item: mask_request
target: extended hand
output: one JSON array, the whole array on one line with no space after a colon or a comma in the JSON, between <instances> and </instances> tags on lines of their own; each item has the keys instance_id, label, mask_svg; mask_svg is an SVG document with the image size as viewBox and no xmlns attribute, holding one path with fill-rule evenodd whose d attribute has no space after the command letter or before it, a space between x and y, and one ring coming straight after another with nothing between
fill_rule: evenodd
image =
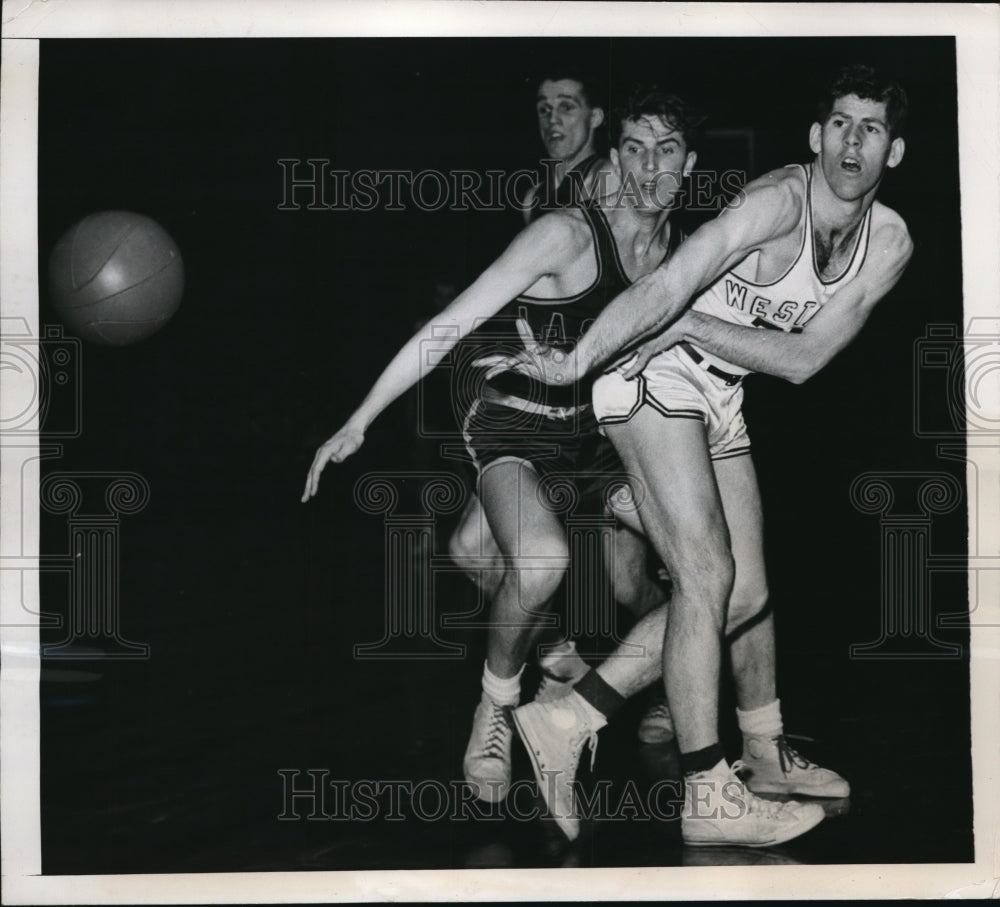
<instances>
[{"instance_id":1,"label":"extended hand","mask_svg":"<svg viewBox=\"0 0 1000 907\"><path fill-rule=\"evenodd\" d=\"M678 329L678 322L676 322L665 330L639 346L633 354L634 359L623 373L625 379L632 379L642 371L651 358L681 342L684 338L683 330Z\"/></svg>"},{"instance_id":2,"label":"extended hand","mask_svg":"<svg viewBox=\"0 0 1000 907\"><path fill-rule=\"evenodd\" d=\"M345 425L318 449L308 474L304 492L301 501L306 502L317 493L320 476L328 462L339 463L357 451L363 443L364 439L363 432L351 425Z\"/></svg>"},{"instance_id":3,"label":"extended hand","mask_svg":"<svg viewBox=\"0 0 1000 907\"><path fill-rule=\"evenodd\" d=\"M525 350L515 355L492 354L476 360L473 365L480 367L492 367L487 374L487 379L503 371L512 371L523 374L550 385L569 385L578 381L577 368L577 361L575 353L543 344L537 341L526 322L519 318L516 322Z\"/></svg>"}]
</instances>

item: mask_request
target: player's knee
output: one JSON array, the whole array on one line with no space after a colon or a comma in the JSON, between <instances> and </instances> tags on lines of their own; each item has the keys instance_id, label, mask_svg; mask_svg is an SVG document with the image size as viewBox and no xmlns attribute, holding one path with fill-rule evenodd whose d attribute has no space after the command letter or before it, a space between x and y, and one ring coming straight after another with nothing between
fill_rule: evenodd
<instances>
[{"instance_id":1,"label":"player's knee","mask_svg":"<svg viewBox=\"0 0 1000 907\"><path fill-rule=\"evenodd\" d=\"M473 549L471 541L467 536L467 532L464 525L459 525L451 534L448 543L448 549L450 558L457 564L461 564L479 553Z\"/></svg>"},{"instance_id":2,"label":"player's knee","mask_svg":"<svg viewBox=\"0 0 1000 907\"><path fill-rule=\"evenodd\" d=\"M674 594L672 602L676 601L680 604L686 601L716 608L725 608L729 601L734 587L735 564L728 545L721 545L710 539L703 539L701 545L684 546L685 550L668 567L673 584Z\"/></svg>"},{"instance_id":3,"label":"player's knee","mask_svg":"<svg viewBox=\"0 0 1000 907\"><path fill-rule=\"evenodd\" d=\"M767 607L769 596L766 584L760 583L752 586L740 585L734 588L730 601L728 620L728 624L733 627L737 627L759 615Z\"/></svg>"},{"instance_id":4,"label":"player's knee","mask_svg":"<svg viewBox=\"0 0 1000 907\"><path fill-rule=\"evenodd\" d=\"M460 523L451 534L448 541L448 552L453 562L463 568L486 565L498 565L501 555L491 535L483 532L483 527L476 521L467 520Z\"/></svg>"},{"instance_id":5,"label":"player's knee","mask_svg":"<svg viewBox=\"0 0 1000 907\"><path fill-rule=\"evenodd\" d=\"M508 564L509 580L517 583L521 600L539 603L551 597L557 590L565 575L569 565L569 552L564 544L551 542L532 546L530 555L511 558Z\"/></svg>"},{"instance_id":6,"label":"player's knee","mask_svg":"<svg viewBox=\"0 0 1000 907\"><path fill-rule=\"evenodd\" d=\"M643 598L644 589L643 582L645 567L643 563L635 563L629 560L617 559L610 566L613 593L617 603L631 610L639 600Z\"/></svg>"},{"instance_id":7,"label":"player's knee","mask_svg":"<svg viewBox=\"0 0 1000 907\"><path fill-rule=\"evenodd\" d=\"M642 597L642 593L638 582L632 576L616 572L613 581L613 590L615 601L620 605L631 611Z\"/></svg>"},{"instance_id":8,"label":"player's knee","mask_svg":"<svg viewBox=\"0 0 1000 907\"><path fill-rule=\"evenodd\" d=\"M513 580L517 583L519 597L522 603L534 606L541 604L553 596L559 587L566 570L559 571L552 564L543 568L533 567L529 569L520 569Z\"/></svg>"},{"instance_id":9,"label":"player's knee","mask_svg":"<svg viewBox=\"0 0 1000 907\"><path fill-rule=\"evenodd\" d=\"M653 580L647 576L644 563L632 564L618 563L615 567L612 578L614 599L617 603L639 617L648 611L653 604L662 602L666 599Z\"/></svg>"}]
</instances>

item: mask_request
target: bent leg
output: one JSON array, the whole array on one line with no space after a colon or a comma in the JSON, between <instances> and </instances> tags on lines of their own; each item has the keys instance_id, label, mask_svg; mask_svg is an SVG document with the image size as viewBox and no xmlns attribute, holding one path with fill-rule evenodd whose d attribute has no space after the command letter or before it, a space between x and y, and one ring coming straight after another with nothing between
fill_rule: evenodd
<instances>
[{"instance_id":1,"label":"bent leg","mask_svg":"<svg viewBox=\"0 0 1000 907\"><path fill-rule=\"evenodd\" d=\"M767 585L765 576L761 508L755 473L750 457L743 456L717 463L717 477L730 529L735 563L735 582L730 604L730 652L738 706L737 714L744 741L742 758L749 775L747 785L756 792L833 797L847 797L851 786L837 773L800 756L785 741L776 685L776 654L773 613L767 608Z\"/></svg>"},{"instance_id":2,"label":"bent leg","mask_svg":"<svg viewBox=\"0 0 1000 907\"><path fill-rule=\"evenodd\" d=\"M502 710L519 703L521 692L521 672L541 610L561 583L568 559L563 529L555 515L545 509L538 494L539 480L533 468L523 460L507 459L492 463L481 475L480 491L483 508L502 557L500 579L491 604L486 659L482 681L483 694L474 714L472 730L463 763L464 777L479 798L495 803L505 797L511 778L510 760L511 732Z\"/></svg>"},{"instance_id":3,"label":"bent leg","mask_svg":"<svg viewBox=\"0 0 1000 907\"><path fill-rule=\"evenodd\" d=\"M762 510L758 486L751 456L746 455L715 461L715 473L729 530L735 570L727 628L731 661L738 705L744 711L756 709L776 700L776 657L773 613L766 611L768 596L764 556Z\"/></svg>"},{"instance_id":4,"label":"bent leg","mask_svg":"<svg viewBox=\"0 0 1000 907\"><path fill-rule=\"evenodd\" d=\"M750 711L776 699L774 626L772 614L764 612L767 602L767 590L763 556L762 513L757 483L750 456L714 461L714 467L721 501L729 532L734 565L734 580L726 622L726 630L736 683L739 708ZM626 698L661 676L660 664L669 605L661 605L640 620L619 646L598 669L606 681ZM641 651L641 657L628 654Z\"/></svg>"},{"instance_id":5,"label":"bent leg","mask_svg":"<svg viewBox=\"0 0 1000 907\"><path fill-rule=\"evenodd\" d=\"M649 545L643 533L620 523L615 529L613 549L606 552L606 568L611 576L615 600L635 617L640 618L664 603L667 597L665 589L649 576L647 563Z\"/></svg>"},{"instance_id":6,"label":"bent leg","mask_svg":"<svg viewBox=\"0 0 1000 907\"><path fill-rule=\"evenodd\" d=\"M661 605L644 615L632 628L621 643L595 670L622 698L626 699L663 677L663 650L668 618L668 605Z\"/></svg>"},{"instance_id":7,"label":"bent leg","mask_svg":"<svg viewBox=\"0 0 1000 907\"><path fill-rule=\"evenodd\" d=\"M488 668L499 677L513 677L525 664L533 634L550 600L562 581L568 565L568 552L564 530L556 514L545 508L539 494L539 478L533 468L524 461L506 460L492 464L482 475L480 489L483 506L494 538L503 556L503 569L491 606L487 661Z\"/></svg>"},{"instance_id":8,"label":"bent leg","mask_svg":"<svg viewBox=\"0 0 1000 907\"><path fill-rule=\"evenodd\" d=\"M449 540L449 554L452 560L475 585L483 591L487 598L492 599L502 578L502 555L489 527L480 498L473 494L461 515L458 523Z\"/></svg>"},{"instance_id":9,"label":"bent leg","mask_svg":"<svg viewBox=\"0 0 1000 907\"><path fill-rule=\"evenodd\" d=\"M704 425L696 419L666 418L651 407L644 406L625 424L606 426L607 434L617 449L632 480L640 518L649 539L669 571L673 584L663 652L663 669L668 699L682 752L698 751L718 743L718 705L722 631L733 580L733 564L724 514L709 455Z\"/></svg>"}]
</instances>

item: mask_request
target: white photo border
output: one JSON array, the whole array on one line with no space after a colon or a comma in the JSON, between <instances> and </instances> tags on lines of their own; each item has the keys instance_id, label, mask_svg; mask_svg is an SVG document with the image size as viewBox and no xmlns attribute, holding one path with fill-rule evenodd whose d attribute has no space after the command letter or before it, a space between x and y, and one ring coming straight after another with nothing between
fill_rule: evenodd
<instances>
[{"instance_id":1,"label":"white photo border","mask_svg":"<svg viewBox=\"0 0 1000 907\"><path fill-rule=\"evenodd\" d=\"M176 4L139 0L93 0L89 2L6 0L3 5L2 92L0 131L0 302L5 333L18 328L38 337L37 232L37 147L39 38L129 37L634 36L639 20L645 33L675 37L882 36L948 35L956 38L965 322L981 317L1000 327L1000 7L985 4L489 3L323 0L217 0ZM2 864L5 903L254 903L409 900L421 901L662 899L876 897L996 897L1000 887L1000 730L1000 571L970 572L971 599L980 602L971 631L971 663L975 862L966 864L681 868L321 872L60 876L41 876L39 785L38 627L25 622L19 603L38 601L37 575L23 569L0 569L0 648L2 652L0 818L4 848ZM29 563L37 555L39 460L37 433L0 442L0 566ZM995 557L1000 550L1000 440L970 435L967 482L979 495L969 506L980 530L970 557ZM5 418L32 392L31 375L3 375L0 410ZM1000 376L979 385L979 408L1000 419Z\"/></svg>"}]
</instances>

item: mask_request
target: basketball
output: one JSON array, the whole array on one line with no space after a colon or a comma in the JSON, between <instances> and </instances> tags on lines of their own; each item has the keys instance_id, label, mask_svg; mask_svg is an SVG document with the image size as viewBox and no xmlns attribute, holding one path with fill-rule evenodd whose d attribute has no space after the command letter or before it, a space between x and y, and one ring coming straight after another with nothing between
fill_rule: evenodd
<instances>
[{"instance_id":1,"label":"basketball","mask_svg":"<svg viewBox=\"0 0 1000 907\"><path fill-rule=\"evenodd\" d=\"M184 269L179 249L166 231L152 219L136 213L121 211L107 211L90 215L72 226L55 245L49 260L48 281L53 306L66 327L82 338L106 345L123 346L145 339L161 328L175 313L181 301L184 281Z\"/></svg>"}]
</instances>

